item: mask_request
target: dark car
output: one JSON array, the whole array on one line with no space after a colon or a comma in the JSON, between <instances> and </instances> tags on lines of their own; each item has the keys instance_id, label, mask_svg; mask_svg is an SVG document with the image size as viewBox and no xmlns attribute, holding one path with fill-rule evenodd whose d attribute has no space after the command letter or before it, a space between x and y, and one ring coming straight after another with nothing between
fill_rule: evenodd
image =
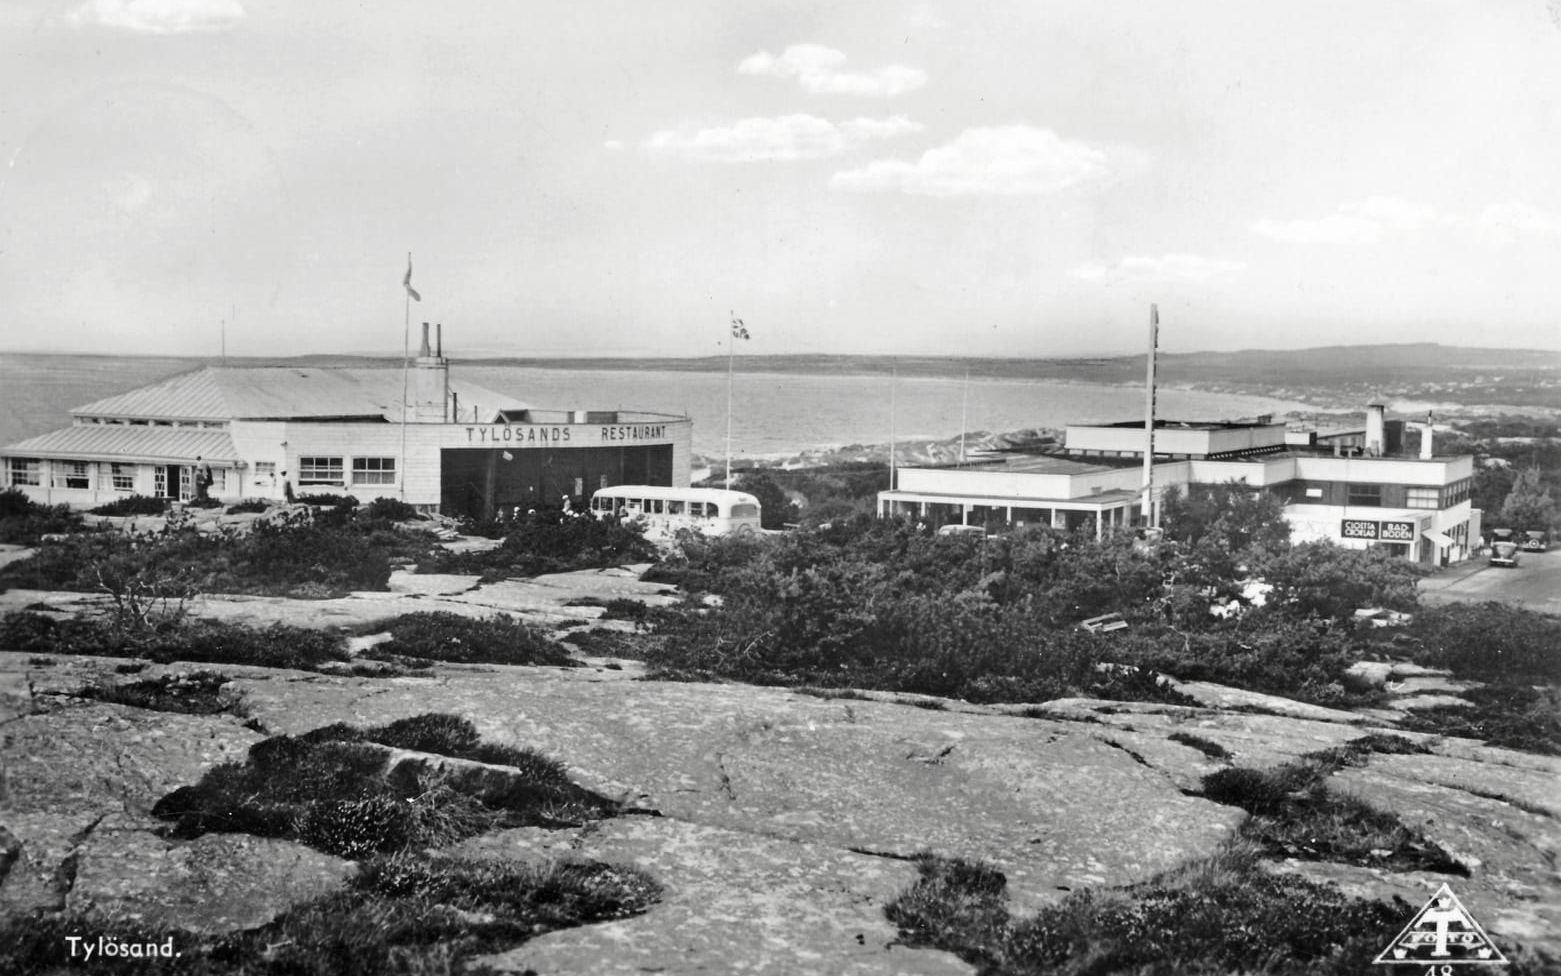
<instances>
[{"instance_id":1,"label":"dark car","mask_svg":"<svg viewBox=\"0 0 1561 976\"><path fill-rule=\"evenodd\" d=\"M1544 552L1548 550L1548 533L1542 530L1527 530L1520 544L1521 549L1526 552Z\"/></svg>"},{"instance_id":2,"label":"dark car","mask_svg":"<svg viewBox=\"0 0 1561 976\"><path fill-rule=\"evenodd\" d=\"M1511 568L1518 566L1519 550L1517 543L1506 541L1500 541L1493 544L1491 556L1489 562L1491 566Z\"/></svg>"}]
</instances>

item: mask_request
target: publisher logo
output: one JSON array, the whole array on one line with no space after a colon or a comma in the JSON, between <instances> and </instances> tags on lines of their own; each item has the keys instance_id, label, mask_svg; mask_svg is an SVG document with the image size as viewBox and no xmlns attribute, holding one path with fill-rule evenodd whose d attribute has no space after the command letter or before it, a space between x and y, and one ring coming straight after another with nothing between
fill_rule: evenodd
<instances>
[{"instance_id":1,"label":"publisher logo","mask_svg":"<svg viewBox=\"0 0 1561 976\"><path fill-rule=\"evenodd\" d=\"M1429 973L1450 973L1452 969L1443 970L1442 966L1463 965L1500 965L1508 962L1482 928L1454 894L1445 882L1425 905L1374 961L1375 964L1429 964Z\"/></svg>"}]
</instances>

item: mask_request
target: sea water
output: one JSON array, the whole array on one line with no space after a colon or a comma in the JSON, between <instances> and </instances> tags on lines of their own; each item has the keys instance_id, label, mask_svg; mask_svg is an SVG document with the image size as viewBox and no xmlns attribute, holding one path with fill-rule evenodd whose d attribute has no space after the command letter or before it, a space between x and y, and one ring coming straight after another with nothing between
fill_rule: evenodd
<instances>
[{"instance_id":1,"label":"sea water","mask_svg":"<svg viewBox=\"0 0 1561 976\"><path fill-rule=\"evenodd\" d=\"M889 371L851 375L765 372L750 369L734 372L731 385L731 442L734 459L780 457L815 448L954 437L963 430L997 432L1141 418L1144 408L1142 387L1045 380L945 377L893 377ZM652 411L692 416L694 453L718 458L726 453L728 378L725 372L643 369L566 369L456 363L451 370L469 381L543 409ZM69 424L69 409L201 366L201 362L187 359L0 354L0 446ZM1158 396L1158 415L1189 420L1221 420L1312 409L1296 401L1179 389L1161 389Z\"/></svg>"}]
</instances>

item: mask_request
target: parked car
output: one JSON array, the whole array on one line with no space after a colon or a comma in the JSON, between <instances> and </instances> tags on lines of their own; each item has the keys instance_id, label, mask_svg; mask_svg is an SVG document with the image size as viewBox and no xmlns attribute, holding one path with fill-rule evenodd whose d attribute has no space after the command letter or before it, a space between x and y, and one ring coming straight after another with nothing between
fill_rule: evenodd
<instances>
[{"instance_id":1,"label":"parked car","mask_svg":"<svg viewBox=\"0 0 1561 976\"><path fill-rule=\"evenodd\" d=\"M1492 566L1512 568L1518 566L1519 556L1519 549L1518 544L1510 541L1501 541L1493 544L1491 557L1488 563Z\"/></svg>"},{"instance_id":2,"label":"parked car","mask_svg":"<svg viewBox=\"0 0 1561 976\"><path fill-rule=\"evenodd\" d=\"M1542 530L1527 530L1520 545L1521 549L1526 552L1544 552L1548 550L1548 533Z\"/></svg>"},{"instance_id":3,"label":"parked car","mask_svg":"<svg viewBox=\"0 0 1561 976\"><path fill-rule=\"evenodd\" d=\"M1503 542L1515 542L1515 530L1508 528L1496 528L1491 530L1492 544Z\"/></svg>"}]
</instances>

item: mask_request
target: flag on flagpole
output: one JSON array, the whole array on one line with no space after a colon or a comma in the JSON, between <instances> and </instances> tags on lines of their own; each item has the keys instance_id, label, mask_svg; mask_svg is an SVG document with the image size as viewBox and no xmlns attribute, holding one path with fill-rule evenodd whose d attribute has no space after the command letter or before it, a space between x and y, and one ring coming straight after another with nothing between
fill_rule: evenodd
<instances>
[{"instance_id":1,"label":"flag on flagpole","mask_svg":"<svg viewBox=\"0 0 1561 976\"><path fill-rule=\"evenodd\" d=\"M408 296L413 300L419 302L421 301L420 294L411 286L412 266L411 258L409 254L408 265L403 281L403 285Z\"/></svg>"},{"instance_id":2,"label":"flag on flagpole","mask_svg":"<svg viewBox=\"0 0 1561 976\"><path fill-rule=\"evenodd\" d=\"M743 320L735 316L733 311L731 321L731 337L747 340L751 338L749 333L744 324Z\"/></svg>"}]
</instances>

